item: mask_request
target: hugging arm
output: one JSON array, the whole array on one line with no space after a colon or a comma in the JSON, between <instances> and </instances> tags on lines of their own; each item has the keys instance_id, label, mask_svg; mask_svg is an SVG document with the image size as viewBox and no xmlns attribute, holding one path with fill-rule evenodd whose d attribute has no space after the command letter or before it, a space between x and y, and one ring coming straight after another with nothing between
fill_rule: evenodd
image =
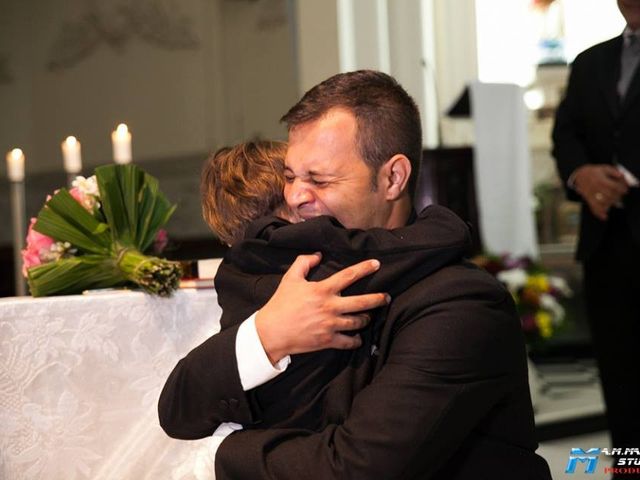
<instances>
[{"instance_id":1,"label":"hugging arm","mask_svg":"<svg viewBox=\"0 0 640 480\"><path fill-rule=\"evenodd\" d=\"M425 209L414 224L392 231L377 229L366 231L348 230L336 225L333 219L322 217L284 228L273 229L267 239L258 238L240 243L229 252L230 259L248 263L248 267L277 259L285 264L292 261L280 253L297 251L301 248L313 251L325 247L328 252L339 252L350 259L377 258L383 263L378 274L369 276L379 268L369 260L341 270L343 262L332 259L322 262L310 277L326 279L311 283L305 278L321 259L315 255L304 255L297 258L256 320L260 339L271 361L275 363L285 355L331 348L356 348L359 344L359 337L344 335L342 331L360 329L368 320L367 316L357 313L385 305L389 299L382 293L359 295L363 292L401 292L416 281L459 257L470 241L467 226L446 209L433 206ZM224 330L195 349L176 366L164 387L159 405L161 425L169 435L179 438L200 438L211 434L220 422L228 421L248 425L259 419L252 418L249 402L240 382L234 345L237 328ZM403 248L417 240L421 248L408 252ZM264 270L273 271L272 265L266 265ZM340 293L348 287L343 297Z\"/></svg>"},{"instance_id":2,"label":"hugging arm","mask_svg":"<svg viewBox=\"0 0 640 480\"><path fill-rule=\"evenodd\" d=\"M239 377L235 351L235 341L239 326L237 325L216 334L194 349L184 358L180 360L166 381L159 400L158 407L160 423L165 432L172 437L182 439L196 439L210 436L222 422L233 422L249 426L253 421L251 410Z\"/></svg>"},{"instance_id":3,"label":"hugging arm","mask_svg":"<svg viewBox=\"0 0 640 480\"><path fill-rule=\"evenodd\" d=\"M287 315L267 337L277 349L265 351L274 364L287 354L332 347L355 348L359 343L358 337L350 337L339 332L361 328L368 320L366 316L349 314L353 310L368 310L385 304L387 300L383 294L370 294L347 297L340 297L340 290L376 270L377 266L370 261L365 261L347 268L320 282L306 282L305 276L311 266L319 262L320 256L308 255L298 257L274 294L275 308L266 309L275 315ZM240 325L235 325L216 334L194 349L176 365L166 382L159 400L158 409L161 426L169 436L181 439L195 439L210 436L222 422L232 422L247 426L255 422L249 399L243 388L236 353L236 340ZM314 328L308 320L313 318L317 320L314 333L304 345L291 343L293 331L281 325L301 325L303 321L306 328Z\"/></svg>"},{"instance_id":4,"label":"hugging arm","mask_svg":"<svg viewBox=\"0 0 640 480\"><path fill-rule=\"evenodd\" d=\"M216 474L218 479L264 479L393 478L403 476L428 478L456 451L482 419L507 392L512 373L508 361L519 354L513 340L512 317L508 310L496 309L481 301L456 300L431 306L401 327L394 336L385 364L371 383L356 396L350 414L342 425L331 425L319 433L302 430L281 429L244 431L235 433L223 441L216 458ZM470 324L460 319L474 318L475 328L469 328Z\"/></svg>"}]
</instances>

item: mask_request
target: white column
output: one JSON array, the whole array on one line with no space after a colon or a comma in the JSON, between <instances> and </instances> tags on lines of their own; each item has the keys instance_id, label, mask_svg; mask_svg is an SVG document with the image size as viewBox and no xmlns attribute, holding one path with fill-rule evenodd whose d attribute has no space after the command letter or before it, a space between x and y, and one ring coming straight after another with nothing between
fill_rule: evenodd
<instances>
[{"instance_id":1,"label":"white column","mask_svg":"<svg viewBox=\"0 0 640 480\"><path fill-rule=\"evenodd\" d=\"M415 100L419 107L421 113L424 145L431 148L439 145L438 106L438 101L436 93L435 45L433 5L433 0L404 0L400 2L389 2L389 32L391 67L390 72L403 86Z\"/></svg>"},{"instance_id":2,"label":"white column","mask_svg":"<svg viewBox=\"0 0 640 480\"><path fill-rule=\"evenodd\" d=\"M436 83L438 87L437 96L441 115L450 107L467 85L478 78L475 0L433 0L434 14L434 26L436 41ZM442 117L441 129L443 142L448 145L461 144L468 145L473 142L473 127L471 121L450 120Z\"/></svg>"},{"instance_id":3,"label":"white column","mask_svg":"<svg viewBox=\"0 0 640 480\"><path fill-rule=\"evenodd\" d=\"M315 0L296 0L296 46L300 89L301 93L335 73L367 68L384 71L394 76L416 100L422 115L424 144L428 147L438 146L441 140L440 123L442 113L457 97L466 85L477 78L477 58L475 32L475 0L336 0L332 2L319 2Z\"/></svg>"},{"instance_id":4,"label":"white column","mask_svg":"<svg viewBox=\"0 0 640 480\"><path fill-rule=\"evenodd\" d=\"M388 0L336 0L338 16L339 48L340 54L340 67L342 72L363 69L373 69L389 73L390 69L389 32L389 10L390 6Z\"/></svg>"},{"instance_id":5,"label":"white column","mask_svg":"<svg viewBox=\"0 0 640 480\"><path fill-rule=\"evenodd\" d=\"M390 74L391 64L389 20L389 7L388 0L376 0L376 19L377 47L378 70Z\"/></svg>"},{"instance_id":6,"label":"white column","mask_svg":"<svg viewBox=\"0 0 640 480\"><path fill-rule=\"evenodd\" d=\"M354 6L352 0L337 0L337 9L338 31L339 49L340 71L345 72L352 71L357 69L356 52L355 27L354 16Z\"/></svg>"}]
</instances>

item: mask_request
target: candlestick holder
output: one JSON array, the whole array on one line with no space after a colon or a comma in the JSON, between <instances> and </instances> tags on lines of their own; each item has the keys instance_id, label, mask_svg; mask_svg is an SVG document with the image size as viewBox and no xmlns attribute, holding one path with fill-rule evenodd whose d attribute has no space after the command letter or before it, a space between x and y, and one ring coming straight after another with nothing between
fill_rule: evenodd
<instances>
[{"instance_id":1,"label":"candlestick holder","mask_svg":"<svg viewBox=\"0 0 640 480\"><path fill-rule=\"evenodd\" d=\"M73 182L79 174L80 173L73 173L67 172L67 184L69 189L73 188L72 187L72 184Z\"/></svg>"},{"instance_id":2,"label":"candlestick holder","mask_svg":"<svg viewBox=\"0 0 640 480\"><path fill-rule=\"evenodd\" d=\"M27 291L25 279L22 274L22 262L21 251L23 243L25 239L26 231L25 227L26 223L25 194L24 181L10 181L11 197L12 224L13 232L13 247L14 269L14 280L16 296L25 296Z\"/></svg>"}]
</instances>

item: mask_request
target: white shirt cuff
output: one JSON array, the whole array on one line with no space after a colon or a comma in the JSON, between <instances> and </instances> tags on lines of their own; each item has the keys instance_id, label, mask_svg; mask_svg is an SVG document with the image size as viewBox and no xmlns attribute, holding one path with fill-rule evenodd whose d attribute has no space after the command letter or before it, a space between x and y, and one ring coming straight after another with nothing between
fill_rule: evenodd
<instances>
[{"instance_id":1,"label":"white shirt cuff","mask_svg":"<svg viewBox=\"0 0 640 480\"><path fill-rule=\"evenodd\" d=\"M283 357L274 367L271 363L266 353L258 335L255 323L256 312L244 321L238 329L236 340L235 349L240 380L244 391L247 391L265 383L285 371L291 361L290 356Z\"/></svg>"}]
</instances>

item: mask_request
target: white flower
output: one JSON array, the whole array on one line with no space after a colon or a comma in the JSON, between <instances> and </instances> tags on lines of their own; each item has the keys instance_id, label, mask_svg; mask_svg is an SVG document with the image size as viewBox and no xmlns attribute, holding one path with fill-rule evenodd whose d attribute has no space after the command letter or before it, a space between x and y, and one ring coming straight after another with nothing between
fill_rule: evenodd
<instances>
[{"instance_id":1,"label":"white flower","mask_svg":"<svg viewBox=\"0 0 640 480\"><path fill-rule=\"evenodd\" d=\"M77 187L82 194L87 195L91 195L97 198L99 198L100 195L96 177L94 174L93 176L86 178L82 176L78 176L73 180L72 185L73 187Z\"/></svg>"},{"instance_id":2,"label":"white flower","mask_svg":"<svg viewBox=\"0 0 640 480\"><path fill-rule=\"evenodd\" d=\"M511 291L516 291L521 288L525 286L527 281L528 276L525 270L518 268L513 269L505 270L498 272L497 277L498 280L506 284L508 289Z\"/></svg>"},{"instance_id":3,"label":"white flower","mask_svg":"<svg viewBox=\"0 0 640 480\"><path fill-rule=\"evenodd\" d=\"M540 296L540 305L543 309L547 310L551 313L552 317L553 323L557 325L564 319L565 313L564 309L551 294L543 293Z\"/></svg>"},{"instance_id":4,"label":"white flower","mask_svg":"<svg viewBox=\"0 0 640 480\"><path fill-rule=\"evenodd\" d=\"M553 276L549 276L549 282L552 287L562 293L563 296L567 297L571 297L573 294L573 292L569 286L564 278Z\"/></svg>"},{"instance_id":5,"label":"white flower","mask_svg":"<svg viewBox=\"0 0 640 480\"><path fill-rule=\"evenodd\" d=\"M50 245L48 249L43 248L39 252L39 256L42 262L46 263L73 256L77 253L77 249L72 247L72 245L68 242L62 242L58 241Z\"/></svg>"}]
</instances>

